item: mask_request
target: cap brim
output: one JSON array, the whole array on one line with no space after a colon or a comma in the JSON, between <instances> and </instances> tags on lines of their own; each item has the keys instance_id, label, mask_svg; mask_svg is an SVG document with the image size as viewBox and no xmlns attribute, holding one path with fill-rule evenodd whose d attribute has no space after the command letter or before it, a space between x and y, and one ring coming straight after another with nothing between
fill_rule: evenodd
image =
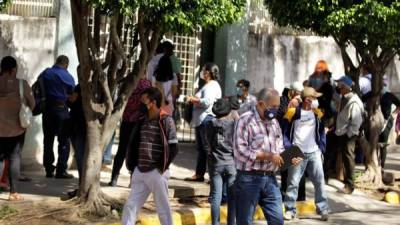
<instances>
[{"instance_id":1,"label":"cap brim","mask_svg":"<svg viewBox=\"0 0 400 225\"><path fill-rule=\"evenodd\" d=\"M316 92L314 96L314 97L318 97L317 98L322 96L324 94L317 92Z\"/></svg>"}]
</instances>

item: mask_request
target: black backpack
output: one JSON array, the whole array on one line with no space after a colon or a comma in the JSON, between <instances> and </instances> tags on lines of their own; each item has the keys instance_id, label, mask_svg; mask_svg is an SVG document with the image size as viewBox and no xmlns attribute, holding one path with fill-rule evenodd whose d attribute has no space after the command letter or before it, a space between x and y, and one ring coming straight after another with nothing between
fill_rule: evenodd
<instances>
[{"instance_id":1,"label":"black backpack","mask_svg":"<svg viewBox=\"0 0 400 225\"><path fill-rule=\"evenodd\" d=\"M44 83L42 74L39 75L39 76L35 82L32 86L32 90L35 101L35 107L33 111L32 112L34 116L36 116L44 112L46 99Z\"/></svg>"}]
</instances>

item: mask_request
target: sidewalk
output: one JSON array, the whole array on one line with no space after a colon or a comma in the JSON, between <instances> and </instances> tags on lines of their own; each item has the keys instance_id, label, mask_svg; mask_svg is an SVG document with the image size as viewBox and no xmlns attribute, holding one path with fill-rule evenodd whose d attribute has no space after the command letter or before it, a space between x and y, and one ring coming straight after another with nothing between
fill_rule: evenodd
<instances>
[{"instance_id":1,"label":"sidewalk","mask_svg":"<svg viewBox=\"0 0 400 225\"><path fill-rule=\"evenodd\" d=\"M188 144L184 143L180 145L180 151L173 165L171 165L171 178L169 183L171 202L174 213L174 225L203 224L210 224L211 216L207 197L209 193L209 185L205 182L201 183L197 182L187 182L182 180L193 175L196 164L196 151L193 144ZM364 216L369 214L365 212L378 212L383 215L389 220L392 215L398 218L397 213L400 207L388 204L382 201L374 200L368 197L363 193L356 190L353 195L343 195L336 192L337 188L341 188L342 184L335 180L330 180L329 184L326 188L328 195L333 215L332 220L339 222L331 224L372 224L367 220L363 223L360 221L356 223L352 221L353 217L349 218L345 216L353 213L355 218ZM19 182L19 188L26 201L31 202L38 202L59 200L61 196L77 187L78 179L68 180L48 179L44 177L44 171L24 171L24 174L32 178L32 182L27 183ZM116 198L126 198L130 190L128 188L130 176L124 166L118 182L118 187L106 187L110 179L112 166L107 166L103 171L101 175L101 180L102 190L106 193ZM307 196L308 202L298 203L298 215L303 218L315 217L315 207L312 201L313 197L313 186L309 181L307 184ZM155 225L159 224L157 216L153 202L149 199L141 215L141 225ZM400 170L400 150L397 148L392 148L389 153L387 163L390 169ZM10 204L6 200L9 193L0 193L0 205ZM319 224L320 221L310 220L305 220L290 224ZM221 216L222 222L226 222L226 206L223 206ZM263 220L263 215L259 209L255 216L255 220ZM76 178L77 176L77 171L71 171ZM113 151L114 155L117 146L113 146ZM389 222L385 224L396 224Z\"/></svg>"}]
</instances>

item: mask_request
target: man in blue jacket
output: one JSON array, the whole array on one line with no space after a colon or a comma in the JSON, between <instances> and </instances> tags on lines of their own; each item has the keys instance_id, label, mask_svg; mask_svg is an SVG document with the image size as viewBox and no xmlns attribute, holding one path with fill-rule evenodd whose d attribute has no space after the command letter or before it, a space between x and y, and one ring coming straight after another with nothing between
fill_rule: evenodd
<instances>
[{"instance_id":1,"label":"man in blue jacket","mask_svg":"<svg viewBox=\"0 0 400 225\"><path fill-rule=\"evenodd\" d=\"M57 57L56 62L54 66L43 71L41 75L43 79L46 97L46 106L42 116L43 122L44 144L44 149L43 164L45 168L47 178L53 178L55 169L56 173L55 177L61 179L70 179L74 177L67 173L67 166L70 150L70 142L68 136L68 132L67 125L69 117L69 112L67 106L67 102L70 95L72 95L75 87L75 82L72 76L68 71L69 60L67 56L62 55ZM55 159L53 149L55 136L57 136L58 142L58 155L57 166L53 165Z\"/></svg>"},{"instance_id":2,"label":"man in blue jacket","mask_svg":"<svg viewBox=\"0 0 400 225\"><path fill-rule=\"evenodd\" d=\"M322 154L325 150L326 142L326 136L323 124L320 122L323 114L318 108L319 104L317 98L323 96L310 87L306 87L302 93L302 102L300 107L296 108L289 108L284 118L283 126L284 134L284 145L286 149L292 146L298 146L305 155L305 157L298 167L291 166L288 170L288 177L287 181L288 185L284 202L286 211L284 216L285 220L291 220L295 218L296 214L296 202L298 191L299 182L305 171L307 171L308 176L313 183L315 191L315 202L317 209L317 213L321 215L321 220L328 221L329 209L326 192L324 186L325 185L322 161Z\"/></svg>"}]
</instances>

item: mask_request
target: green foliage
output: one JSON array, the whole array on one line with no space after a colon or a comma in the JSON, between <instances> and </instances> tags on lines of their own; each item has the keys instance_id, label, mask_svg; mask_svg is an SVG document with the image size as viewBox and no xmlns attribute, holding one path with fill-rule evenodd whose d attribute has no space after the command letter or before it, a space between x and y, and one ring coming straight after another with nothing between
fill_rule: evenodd
<instances>
[{"instance_id":1,"label":"green foliage","mask_svg":"<svg viewBox=\"0 0 400 225\"><path fill-rule=\"evenodd\" d=\"M18 213L18 210L10 206L6 205L4 206L0 209L0 220L2 220L12 215L14 215Z\"/></svg>"},{"instance_id":2,"label":"green foliage","mask_svg":"<svg viewBox=\"0 0 400 225\"><path fill-rule=\"evenodd\" d=\"M392 1L386 0L315 0L311 1L307 0L264 0L271 14L273 19L278 25L285 26L289 25L295 28L305 30L310 30L320 35L326 36L331 35L337 40L343 41L354 44L362 57L369 54L376 54L379 49L390 49L397 53L400 48L400 1L396 0Z\"/></svg>"},{"instance_id":3,"label":"green foliage","mask_svg":"<svg viewBox=\"0 0 400 225\"><path fill-rule=\"evenodd\" d=\"M0 10L3 10L9 6L12 1L13 0L0 0Z\"/></svg>"},{"instance_id":4,"label":"green foliage","mask_svg":"<svg viewBox=\"0 0 400 225\"><path fill-rule=\"evenodd\" d=\"M241 18L243 15L246 3L246 0L169 0L144 0L140 1L128 0L121 0L117 1L113 0L89 0L96 7L102 9L103 13L110 13L116 10L118 10L128 16L132 15L138 10L144 12L146 23L151 26L160 26L165 32L172 31L185 33L189 33L197 30L199 26L204 27L217 27L234 22Z\"/></svg>"}]
</instances>

